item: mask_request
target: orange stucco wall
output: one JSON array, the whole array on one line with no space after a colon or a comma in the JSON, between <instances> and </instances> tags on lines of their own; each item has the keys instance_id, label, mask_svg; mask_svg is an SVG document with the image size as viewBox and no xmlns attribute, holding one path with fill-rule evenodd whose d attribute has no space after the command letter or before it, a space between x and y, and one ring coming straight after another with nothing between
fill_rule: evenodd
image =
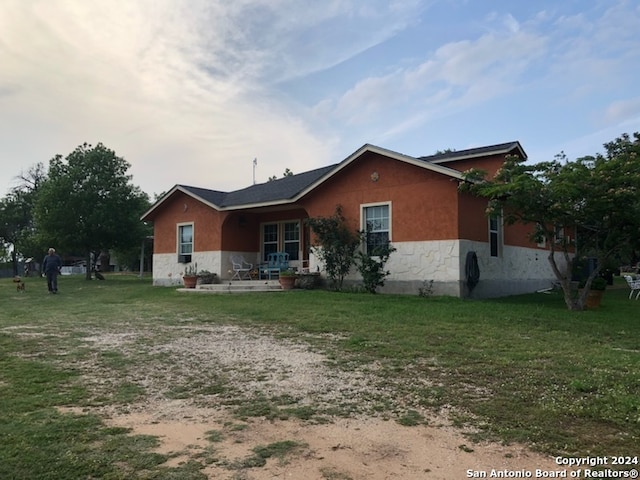
<instances>
[{"instance_id":1,"label":"orange stucco wall","mask_svg":"<svg viewBox=\"0 0 640 480\"><path fill-rule=\"evenodd\" d=\"M459 204L458 227L460 238L475 241L488 242L488 219L486 215L487 200L472 195L468 193L459 193Z\"/></svg>"},{"instance_id":2,"label":"orange stucco wall","mask_svg":"<svg viewBox=\"0 0 640 480\"><path fill-rule=\"evenodd\" d=\"M495 174L502 166L504 162L504 155L494 155L486 157L461 160L441 163L440 165L444 166L463 172L472 169L477 169L484 170L487 174L487 178L492 178Z\"/></svg>"},{"instance_id":3,"label":"orange stucco wall","mask_svg":"<svg viewBox=\"0 0 640 480\"><path fill-rule=\"evenodd\" d=\"M361 205L391 202L392 228L392 242L428 241L458 239L488 242L488 221L485 214L486 200L458 191L458 181L448 176L367 151L362 157L355 160L289 208L275 211L263 208L246 211L219 212L181 192L175 192L150 218L154 223L155 253L173 253L177 251L177 223L194 223L194 251L261 251L261 224L271 222L299 220L304 224L305 218L333 215L337 204L342 205L344 215L351 221L353 229L360 229ZM444 165L463 171L474 167L486 170L492 174L502 165L501 157L493 157L452 162ZM504 228L504 244L533 247L528 237L531 226L513 225ZM306 251L309 233L303 228L301 251Z\"/></svg>"},{"instance_id":4,"label":"orange stucco wall","mask_svg":"<svg viewBox=\"0 0 640 480\"><path fill-rule=\"evenodd\" d=\"M345 217L352 220L353 228L359 228L361 204L392 202L392 242L415 241L428 241L452 239L463 239L488 242L488 220L485 212L487 201L467 193L458 193L458 181L447 176L369 152L313 191L301 202L311 217L332 215L338 203L342 205ZM486 158L452 162L445 165L463 171L473 168L483 169L493 176L503 163L502 157L494 156ZM504 243L508 245L532 247L529 237L530 226L514 225L504 227ZM377 181L372 180L373 173L377 174Z\"/></svg>"},{"instance_id":5,"label":"orange stucco wall","mask_svg":"<svg viewBox=\"0 0 640 480\"><path fill-rule=\"evenodd\" d=\"M355 228L360 228L360 207L364 204L392 201L392 241L430 240L455 238L457 234L457 183L442 175L372 153L368 153L350 164L312 192L301 202L311 217L332 215L338 203L342 205L345 217L351 219ZM377 180L372 180L372 175L376 176Z\"/></svg>"},{"instance_id":6,"label":"orange stucco wall","mask_svg":"<svg viewBox=\"0 0 640 480\"><path fill-rule=\"evenodd\" d=\"M487 204L486 200L479 198L467 193L462 193L460 196L460 209L459 224L460 238L477 241L488 242L488 219L485 212ZM503 242L505 245L535 248L540 248L529 239L532 232L533 226L517 223L516 224L503 226Z\"/></svg>"},{"instance_id":7,"label":"orange stucco wall","mask_svg":"<svg viewBox=\"0 0 640 480\"><path fill-rule=\"evenodd\" d=\"M219 212L181 192L175 192L170 199L164 202L159 211L155 212L151 219L154 223L154 253L160 254L177 252L177 224L194 223L194 251L202 251L219 250L221 246L221 226L227 214Z\"/></svg>"},{"instance_id":8,"label":"orange stucco wall","mask_svg":"<svg viewBox=\"0 0 640 480\"><path fill-rule=\"evenodd\" d=\"M222 250L229 251L253 251L258 252L261 248L261 225L267 223L299 220L304 227L304 221L307 217L306 212L302 209L293 207L293 209L277 211L269 211L265 209L257 209L251 212L230 212L223 226L223 231Z\"/></svg>"}]
</instances>

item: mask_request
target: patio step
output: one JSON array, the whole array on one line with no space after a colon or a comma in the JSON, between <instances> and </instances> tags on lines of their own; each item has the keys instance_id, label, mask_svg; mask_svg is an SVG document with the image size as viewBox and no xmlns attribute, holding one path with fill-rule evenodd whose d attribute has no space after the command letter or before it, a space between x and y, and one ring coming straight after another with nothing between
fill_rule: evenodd
<instances>
[{"instance_id":1,"label":"patio step","mask_svg":"<svg viewBox=\"0 0 640 480\"><path fill-rule=\"evenodd\" d=\"M202 293L237 293L277 291L283 291L278 280L240 280L238 281L228 281L217 284L209 284L197 285L195 289L180 288L177 290L183 292Z\"/></svg>"}]
</instances>

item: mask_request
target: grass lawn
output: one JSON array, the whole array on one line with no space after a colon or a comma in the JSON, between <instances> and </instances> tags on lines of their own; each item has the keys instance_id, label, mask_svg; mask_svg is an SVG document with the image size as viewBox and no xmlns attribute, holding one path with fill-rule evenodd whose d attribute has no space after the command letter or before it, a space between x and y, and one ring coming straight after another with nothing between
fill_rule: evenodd
<instances>
[{"instance_id":1,"label":"grass lawn","mask_svg":"<svg viewBox=\"0 0 640 480\"><path fill-rule=\"evenodd\" d=\"M523 442L541 451L568 456L638 456L640 430L640 301L628 300L628 289L616 278L618 288L609 289L598 311L569 312L559 294L533 294L495 300L475 301L438 297L375 295L301 290L271 294L210 295L177 293L173 288L155 288L134 276L113 275L103 282L88 282L79 277L61 277L59 295L47 295L45 279L29 278L26 293L17 292L11 279L0 279L0 479L59 479L202 478L197 461L173 468L162 466L167 457L153 452L156 438L131 434L127 429L107 427L99 417L58 408L134 402L145 395L145 387L114 378L100 397L80 381L76 363L98 354L79 340L91 331L135 324L150 329L162 327L161 336L188 319L191 323L254 326L294 340L313 343L313 348L326 353L337 369L376 364L379 388L393 388L398 403L385 406L392 416L399 406L448 411L458 424L477 428L476 438ZM123 371L149 359L100 352L112 371ZM336 406L335 414L349 415Z\"/></svg>"}]
</instances>

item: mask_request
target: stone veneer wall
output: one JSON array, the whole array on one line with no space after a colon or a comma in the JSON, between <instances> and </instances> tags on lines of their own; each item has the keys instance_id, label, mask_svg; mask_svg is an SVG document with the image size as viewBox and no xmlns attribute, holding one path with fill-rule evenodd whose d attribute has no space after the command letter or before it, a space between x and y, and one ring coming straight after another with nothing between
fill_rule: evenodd
<instances>
[{"instance_id":1,"label":"stone veneer wall","mask_svg":"<svg viewBox=\"0 0 640 480\"><path fill-rule=\"evenodd\" d=\"M391 293L418 294L419 289L433 280L433 294L477 298L486 298L533 292L551 286L555 279L548 260L548 251L537 248L502 246L501 257L491 257L488 243L463 240L444 240L440 241L393 243L397 250L391 256L386 268L391 272L380 292ZM232 275L230 256L235 253L242 254L248 262L257 261L258 252L218 252L198 252L193 255L192 261L198 263L198 270L208 270L217 274L222 280L229 279ZM153 284L159 286L181 286L185 265L177 263L177 254L153 254ZM466 287L465 268L466 254L470 251L476 251L480 273L480 282L470 293ZM345 280L346 285L358 285L362 283L359 274L355 268ZM311 252L309 266L311 272L323 267L317 257ZM563 258L557 254L558 261Z\"/></svg>"},{"instance_id":2,"label":"stone veneer wall","mask_svg":"<svg viewBox=\"0 0 640 480\"><path fill-rule=\"evenodd\" d=\"M446 240L423 242L397 242L393 244L396 249L385 268L391 272L380 291L386 293L418 294L419 290L433 280L433 294L463 297L482 298L496 297L531 292L551 286L555 278L548 260L548 251L537 248L502 246L501 257L491 257L488 243L463 240ZM476 251L480 273L480 282L470 293L466 286L465 265L466 257L468 251ZM360 276L354 268L345 281L348 286L361 284ZM310 271L315 271L320 264L316 256L310 255ZM563 258L558 254L557 259Z\"/></svg>"},{"instance_id":3,"label":"stone veneer wall","mask_svg":"<svg viewBox=\"0 0 640 480\"><path fill-rule=\"evenodd\" d=\"M153 254L153 286L178 286L183 285L182 276L188 264L182 264L177 262L177 254L174 253L170 254ZM198 252L192 255L192 265L197 263L198 270L207 270L220 275L220 271L221 261L220 263L221 252Z\"/></svg>"},{"instance_id":4,"label":"stone veneer wall","mask_svg":"<svg viewBox=\"0 0 640 480\"><path fill-rule=\"evenodd\" d=\"M466 292L466 287L462 285L465 295L474 298L486 298L536 292L538 290L551 287L556 279L548 259L549 251L544 249L503 245L500 257L491 257L488 243L465 241L461 241L461 250L465 252L461 257L461 279L465 279L465 264L466 252L473 250L477 252L480 275L480 281L472 292ZM562 268L566 268L562 254L556 253L556 260Z\"/></svg>"}]
</instances>

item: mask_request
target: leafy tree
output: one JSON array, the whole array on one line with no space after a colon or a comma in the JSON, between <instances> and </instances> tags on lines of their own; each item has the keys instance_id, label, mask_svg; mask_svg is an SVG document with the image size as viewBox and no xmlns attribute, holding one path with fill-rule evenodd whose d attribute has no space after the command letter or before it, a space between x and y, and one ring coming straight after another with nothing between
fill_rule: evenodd
<instances>
[{"instance_id":1,"label":"leafy tree","mask_svg":"<svg viewBox=\"0 0 640 480\"><path fill-rule=\"evenodd\" d=\"M47 172L44 163L38 162L26 171L23 171L16 177L19 182L18 186L13 190L28 192L36 192L40 186L47 178Z\"/></svg>"},{"instance_id":2,"label":"leafy tree","mask_svg":"<svg viewBox=\"0 0 640 480\"><path fill-rule=\"evenodd\" d=\"M19 257L34 257L42 251L42 246L38 244L33 217L35 203L39 187L46 178L46 171L42 163L38 163L26 172L22 172L17 178L21 181L19 185L12 189L7 196L0 200L0 238L3 243L10 245L10 249L14 275L18 274L17 262Z\"/></svg>"},{"instance_id":3,"label":"leafy tree","mask_svg":"<svg viewBox=\"0 0 640 480\"><path fill-rule=\"evenodd\" d=\"M19 242L24 230L28 226L29 220L28 212L24 204L20 200L18 194L12 193L0 200L0 237L3 243L11 246L10 250L11 260L13 264L13 274L18 275L17 263L17 259L19 252Z\"/></svg>"},{"instance_id":4,"label":"leafy tree","mask_svg":"<svg viewBox=\"0 0 640 480\"><path fill-rule=\"evenodd\" d=\"M635 133L632 138L626 134L604 145L606 153L580 158L570 163L563 154L557 155L554 161L528 165L516 157L509 157L493 179L486 179L483 171L466 172L467 182L459 187L489 199L487 214L502 213L506 224L519 222L533 225L531 238L536 241L544 240L550 247L548 258L553 271L563 290L565 302L569 309L582 311L592 282L609 259L637 244L640 228L640 134ZM571 289L573 260L586 254L597 257L597 266L586 279L584 292L575 299ZM577 233L578 243L574 242L576 234L570 239L569 231ZM565 262L558 263L556 253L560 253ZM576 255L572 258L573 248L577 248Z\"/></svg>"},{"instance_id":5,"label":"leafy tree","mask_svg":"<svg viewBox=\"0 0 640 480\"><path fill-rule=\"evenodd\" d=\"M336 290L342 290L344 278L349 272L354 262L354 254L360 242L360 238L357 232L351 228L343 215L341 206L337 204L334 214L329 217L321 217L309 218L307 222L317 239L317 244L312 246L314 252L323 263L332 287Z\"/></svg>"},{"instance_id":6,"label":"leafy tree","mask_svg":"<svg viewBox=\"0 0 640 480\"><path fill-rule=\"evenodd\" d=\"M287 167L283 173L283 178L290 176L292 176L295 174L288 168ZM277 180L277 176L275 175L268 177L268 182L274 181Z\"/></svg>"},{"instance_id":7,"label":"leafy tree","mask_svg":"<svg viewBox=\"0 0 640 480\"><path fill-rule=\"evenodd\" d=\"M384 286L385 278L391 273L385 269L385 265L389 259L391 254L397 250L388 241L384 244L377 246L373 252L369 253L362 251L355 252L355 262L359 272L363 278L364 287L367 292L375 294L378 286ZM360 232L363 243L366 244L366 232Z\"/></svg>"},{"instance_id":8,"label":"leafy tree","mask_svg":"<svg viewBox=\"0 0 640 480\"><path fill-rule=\"evenodd\" d=\"M77 148L65 158L58 154L50 161L48 179L42 186L36 202L36 220L42 234L49 239L49 243L71 251L83 252L87 262L87 279L91 279L91 254L112 249L125 249L141 244L145 234L144 225L138 218L149 206L148 196L130 182L132 176L125 174L130 166L125 160L100 143L94 147L85 143Z\"/></svg>"}]
</instances>

